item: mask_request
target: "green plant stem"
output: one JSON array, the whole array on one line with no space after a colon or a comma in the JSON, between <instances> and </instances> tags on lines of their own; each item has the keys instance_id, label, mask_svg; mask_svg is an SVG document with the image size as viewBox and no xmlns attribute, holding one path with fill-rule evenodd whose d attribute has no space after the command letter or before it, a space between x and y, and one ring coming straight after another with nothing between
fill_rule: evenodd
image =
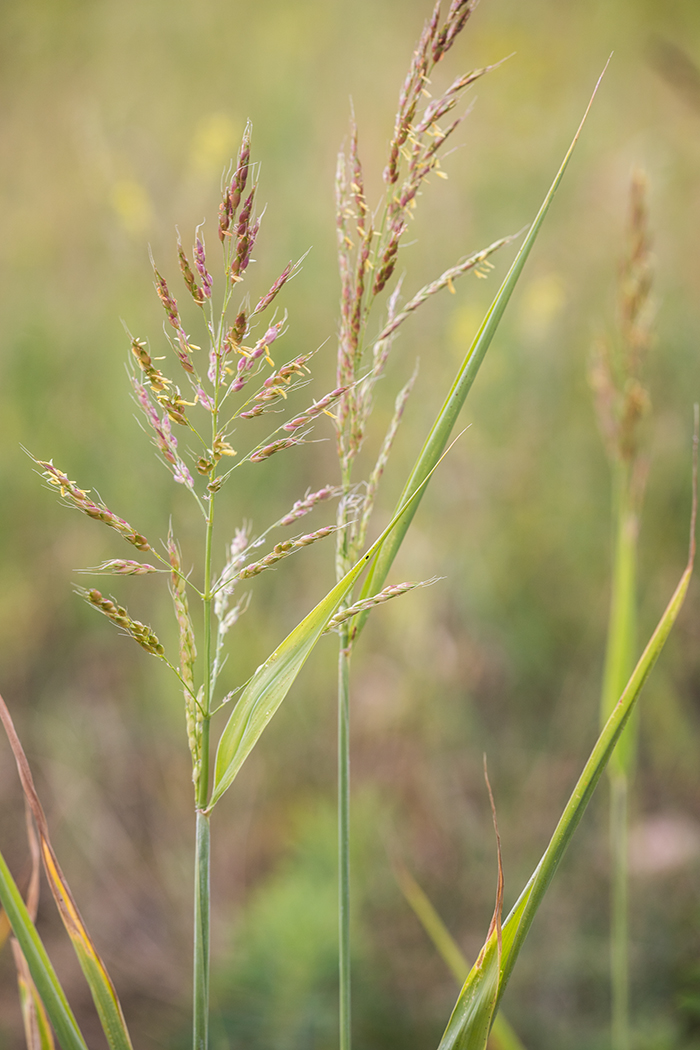
<instances>
[{"instance_id":1,"label":"green plant stem","mask_svg":"<svg viewBox=\"0 0 700 1050\"><path fill-rule=\"evenodd\" d=\"M607 644L601 702L601 726L605 723L618 700L633 669L636 631L637 549L638 523L637 496L635 492L631 466L625 462L614 463L613 489L614 541L613 567ZM620 772L630 773L634 736L629 726L623 734L611 759L610 772L613 777Z\"/></svg>"},{"instance_id":2,"label":"green plant stem","mask_svg":"<svg viewBox=\"0 0 700 1050\"><path fill-rule=\"evenodd\" d=\"M209 784L209 734L211 705L212 649L211 627L212 595L212 546L214 507L214 493L211 493L206 527L203 606L204 610L204 684L202 704L203 712L200 743L200 764L197 791L195 869L193 997L193 1050L208 1050L209 988L210 954L210 825L208 816L202 812L208 802ZM216 421L214 417L212 429L215 433Z\"/></svg>"},{"instance_id":3,"label":"green plant stem","mask_svg":"<svg viewBox=\"0 0 700 1050\"><path fill-rule=\"evenodd\" d=\"M611 923L611 941L610 945L612 1009L611 1043L613 1050L629 1050L630 1040L629 998L628 927L628 777L623 773L611 777L610 840L612 864Z\"/></svg>"},{"instance_id":4,"label":"green plant stem","mask_svg":"<svg viewBox=\"0 0 700 1050\"><path fill-rule=\"evenodd\" d=\"M212 662L211 658L212 642L211 617L213 596L212 591L212 547L214 504L214 493L210 494L209 512L207 520L205 549L203 612L204 616L204 645L203 720L201 730L200 755L200 767L197 788L197 804L199 808L205 808L208 801L209 787L209 734L211 703L211 678Z\"/></svg>"},{"instance_id":5,"label":"green plant stem","mask_svg":"<svg viewBox=\"0 0 700 1050\"><path fill-rule=\"evenodd\" d=\"M193 1044L194 1050L208 1050L209 980L210 899L210 824L208 816L198 809L196 815L195 901L194 931L194 1005Z\"/></svg>"},{"instance_id":6,"label":"green plant stem","mask_svg":"<svg viewBox=\"0 0 700 1050\"><path fill-rule=\"evenodd\" d=\"M622 693L634 665L636 622L638 495L634 487L633 469L629 462L619 460L614 466L613 487L615 534L609 627L601 705L601 724L605 723ZM628 905L628 800L630 779L634 761L635 729L633 720L622 733L609 765L610 794L611 916L610 947L611 981L611 1050L628 1050L630 1041L628 940L629 936Z\"/></svg>"},{"instance_id":7,"label":"green plant stem","mask_svg":"<svg viewBox=\"0 0 700 1050\"><path fill-rule=\"evenodd\" d=\"M339 917L339 1050L351 1050L351 982L350 959L350 764L349 741L349 679L350 655L348 650L349 640L349 629L347 623L341 627L338 673L338 862L339 866L338 887Z\"/></svg>"}]
</instances>

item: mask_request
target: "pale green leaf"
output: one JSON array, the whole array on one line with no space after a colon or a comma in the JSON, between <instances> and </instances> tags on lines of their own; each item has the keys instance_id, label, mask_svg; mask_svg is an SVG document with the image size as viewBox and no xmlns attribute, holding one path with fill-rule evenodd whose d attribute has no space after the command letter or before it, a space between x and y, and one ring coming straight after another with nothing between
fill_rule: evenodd
<instances>
[{"instance_id":1,"label":"pale green leaf","mask_svg":"<svg viewBox=\"0 0 700 1050\"><path fill-rule=\"evenodd\" d=\"M209 813L231 784L264 730L283 701L300 670L336 610L380 547L410 508L442 458L438 457L422 483L400 506L384 531L360 559L313 610L306 616L262 665L258 668L242 694L230 717L219 742L216 759L214 785L211 798L205 812Z\"/></svg>"}]
</instances>

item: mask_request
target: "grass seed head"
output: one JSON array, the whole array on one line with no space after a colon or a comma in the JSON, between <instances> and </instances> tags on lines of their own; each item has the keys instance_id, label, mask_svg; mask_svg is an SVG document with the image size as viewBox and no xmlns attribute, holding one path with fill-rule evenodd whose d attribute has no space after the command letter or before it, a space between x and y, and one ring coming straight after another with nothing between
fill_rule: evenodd
<instances>
[{"instance_id":1,"label":"grass seed head","mask_svg":"<svg viewBox=\"0 0 700 1050\"><path fill-rule=\"evenodd\" d=\"M196 268L202 282L201 293L206 300L211 298L213 282L211 276L207 270L206 265L205 245L203 240L197 235L195 243L194 254L194 259Z\"/></svg>"},{"instance_id":2,"label":"grass seed head","mask_svg":"<svg viewBox=\"0 0 700 1050\"><path fill-rule=\"evenodd\" d=\"M278 293L292 274L293 267L293 263L290 259L290 261L268 291L259 301L253 311L252 316L256 315L264 311L272 302Z\"/></svg>"},{"instance_id":3,"label":"grass seed head","mask_svg":"<svg viewBox=\"0 0 700 1050\"><path fill-rule=\"evenodd\" d=\"M154 433L154 442L172 473L175 481L193 490L194 483L191 475L187 467L178 454L178 442L172 432L170 421L171 415L167 407L171 403L167 399L164 405L166 412L162 419L150 399L148 392L145 387L134 379L133 383L137 401ZM183 415L185 424L187 421Z\"/></svg>"},{"instance_id":4,"label":"grass seed head","mask_svg":"<svg viewBox=\"0 0 700 1050\"><path fill-rule=\"evenodd\" d=\"M164 648L150 627L130 617L126 609L120 606L113 600L105 597L96 589L89 589L77 588L76 591L94 608L101 612L117 626L122 628L129 635L147 652L160 658L164 657Z\"/></svg>"},{"instance_id":5,"label":"grass seed head","mask_svg":"<svg viewBox=\"0 0 700 1050\"><path fill-rule=\"evenodd\" d=\"M118 575L141 575L155 573L163 571L152 565L131 560L114 559L103 562L92 571L99 573L106 573Z\"/></svg>"},{"instance_id":6,"label":"grass seed head","mask_svg":"<svg viewBox=\"0 0 700 1050\"><path fill-rule=\"evenodd\" d=\"M81 490L66 474L55 467L52 461L33 460L42 470L43 476L51 484L59 488L61 496L71 505L78 509L89 517L100 521L119 532L126 540L140 550L145 552L152 549L150 544L144 536L136 532L130 524L116 515L100 501L89 499L89 490Z\"/></svg>"},{"instance_id":7,"label":"grass seed head","mask_svg":"<svg viewBox=\"0 0 700 1050\"><path fill-rule=\"evenodd\" d=\"M170 590L178 626L179 642L179 657L180 673L183 681L188 740L192 757L195 783L197 782L201 748L201 732L202 722L200 709L195 697L194 667L197 653L193 626L188 607L187 585L183 575L180 552L171 531L168 536L167 545L168 558L173 571L170 578Z\"/></svg>"},{"instance_id":8,"label":"grass seed head","mask_svg":"<svg viewBox=\"0 0 700 1050\"><path fill-rule=\"evenodd\" d=\"M323 488L315 492L307 494L303 499L295 502L290 512L281 519L278 524L281 526L289 526L310 512L317 504L340 495L342 491L341 487L327 485Z\"/></svg>"},{"instance_id":9,"label":"grass seed head","mask_svg":"<svg viewBox=\"0 0 700 1050\"><path fill-rule=\"evenodd\" d=\"M312 420L322 413L330 415L329 407L343 395L348 388L346 387L339 387L325 395L320 401L316 402L311 406L302 414L283 425L283 429L289 431L293 432L308 424Z\"/></svg>"},{"instance_id":10,"label":"grass seed head","mask_svg":"<svg viewBox=\"0 0 700 1050\"><path fill-rule=\"evenodd\" d=\"M178 234L177 246L179 262L182 275L186 285L196 303L200 305L204 302L205 296L204 292L198 285L194 274L190 266L189 261L182 245L180 238Z\"/></svg>"},{"instance_id":11,"label":"grass seed head","mask_svg":"<svg viewBox=\"0 0 700 1050\"><path fill-rule=\"evenodd\" d=\"M258 450L250 456L250 461L255 463L264 461L279 452L303 443L299 438L284 438L275 441Z\"/></svg>"},{"instance_id":12,"label":"grass seed head","mask_svg":"<svg viewBox=\"0 0 700 1050\"><path fill-rule=\"evenodd\" d=\"M170 382L159 370L154 367L151 357L146 348L147 344L143 341L133 338L131 344L131 350L145 376L148 380L152 388L157 392L166 390Z\"/></svg>"},{"instance_id":13,"label":"grass seed head","mask_svg":"<svg viewBox=\"0 0 700 1050\"><path fill-rule=\"evenodd\" d=\"M305 547L310 545L336 532L337 526L333 525L324 527L310 534L305 535L295 540L284 541L276 544L272 551L262 559L248 565L241 569L236 578L242 580L251 578L270 568L286 557Z\"/></svg>"}]
</instances>

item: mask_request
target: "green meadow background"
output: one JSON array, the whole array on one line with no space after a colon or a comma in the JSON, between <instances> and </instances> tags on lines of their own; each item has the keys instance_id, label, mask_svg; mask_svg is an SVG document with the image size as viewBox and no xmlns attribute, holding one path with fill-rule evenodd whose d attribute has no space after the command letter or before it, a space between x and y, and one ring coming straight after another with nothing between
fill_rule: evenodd
<instances>
[{"instance_id":1,"label":"green meadow background","mask_svg":"<svg viewBox=\"0 0 700 1050\"><path fill-rule=\"evenodd\" d=\"M407 295L467 254L526 225L536 212L610 51L614 57L573 161L462 416L467 431L437 472L392 574L393 581L440 576L440 582L375 612L357 653L353 697L355 1036L357 1050L415 1050L436 1046L457 991L396 887L389 858L397 850L432 898L467 955L475 958L488 926L496 883L495 845L481 762L486 753L498 811L509 906L536 863L596 734L610 567L609 473L585 377L591 342L614 327L616 278L624 249L630 172L641 165L650 179L657 321L648 379L654 408L647 427L649 482L641 536L640 642L650 632L684 565L689 511L692 405L700 396L700 88L669 43L700 64L700 8L696 1L606 0L483 0L434 84L509 55L508 62L472 88L473 107L444 166L449 178L430 182L399 262ZM175 225L187 247L202 220L213 260L220 180L250 118L265 215L248 288L261 294L290 258L312 251L279 302L290 312L283 358L317 348L314 396L333 386L337 303L333 186L336 154L354 101L370 202L377 201L398 92L429 4L419 0L5 0L0 11L0 688L21 730L67 876L118 987L138 1049L179 1048L188 1045L193 821L181 695L166 671L71 594L77 568L129 554L116 535L58 504L22 449L54 462L148 536L165 536L171 514L189 565L199 557L198 522L140 428L129 394L126 327L164 355L163 313L153 289L147 246L179 297ZM335 773L334 640L322 642L214 820L214 1050L329 1050L336 1045ZM689 1050L700 1045L700 598L695 584L679 625L643 696L632 827L631 948L635 1050ZM503 1004L531 1050L596 1050L608 1044L607 785L603 782L535 925ZM404 325L373 418L367 464L390 417L395 392L420 358L420 374L380 498L376 527L385 520L514 249L500 251L488 280L468 276ZM319 544L257 580L250 609L237 628L225 676L228 689L245 678L333 582L332 547ZM222 500L216 555L244 520L264 528L305 492L337 480L331 427L322 421L311 445L246 470ZM45 889L38 922L92 1047L102 1047L88 994ZM28 871L22 801L9 748L0 743L0 846L20 879ZM162 577L114 580L113 593L172 646L175 624ZM0 956L0 1047L23 1045L11 955ZM309 523L326 525L334 511L320 508Z\"/></svg>"}]
</instances>

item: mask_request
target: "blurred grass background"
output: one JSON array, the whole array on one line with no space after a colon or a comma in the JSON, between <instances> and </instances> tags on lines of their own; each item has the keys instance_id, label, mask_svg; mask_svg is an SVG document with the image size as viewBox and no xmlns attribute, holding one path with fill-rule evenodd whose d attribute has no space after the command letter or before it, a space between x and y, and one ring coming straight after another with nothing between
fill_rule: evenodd
<instances>
[{"instance_id":1,"label":"blurred grass background","mask_svg":"<svg viewBox=\"0 0 700 1050\"><path fill-rule=\"evenodd\" d=\"M609 590L609 478L585 376L590 341L614 322L615 280L624 240L630 170L636 164L649 172L656 269L657 335L648 377L655 409L649 426L650 480L641 539L641 633L652 628L684 563L688 515L691 407L699 393L700 111L657 67L658 41L674 42L700 63L700 9L695 1L599 0L583 5L547 0L484 0L440 73L445 78L516 53L484 81L445 170L421 200L411 245L401 253L408 294L468 253L532 219L610 50L616 53L571 167L463 415L470 428L436 476L392 577L445 579L376 613L357 656L353 709L355 811L356 1049L435 1046L457 991L394 886L386 850L399 848L469 955L476 955L489 922L495 886L494 842L480 756L487 752L504 847L508 905L539 857L595 733ZM164 535L173 512L188 558L195 560L195 521L134 420L123 363L128 349L121 321L158 347L163 312L153 291L146 245L176 288L175 223L185 241L206 215L212 252L220 176L251 117L266 212L251 289L263 291L288 260L313 246L302 273L286 291L289 355L318 347L316 395L332 384L337 289L332 178L353 95L370 200L376 199L399 89L428 5L421 0L196 1L27 0L0 6L0 252L2 312L0 368L0 679L36 771L64 869L120 990L136 1043L144 1050L188 1045L192 805L180 698L163 670L70 594L75 568L120 554L118 539L64 508L41 486L20 446L56 463L148 535ZM335 1045L334 643L320 647L214 821L215 1049L322 1050ZM700 1047L699 601L695 592L643 698L640 763L634 801L632 917L633 1006L639 1050ZM516 969L505 1007L528 1047L590 1049L607 1046L607 818L602 786ZM380 503L386 516L508 261L503 251L489 280L467 279L404 327L375 415L375 440L387 423L395 390L420 356L421 373ZM247 675L331 582L331 548L312 549L260 580L226 671L232 685ZM244 472L227 501L231 533L245 518L263 527L311 486L335 481L333 441ZM101 1046L88 998L45 894L39 922L93 1047ZM1 744L1 845L19 874L26 861L20 797L9 749ZM169 597L156 580L115 581L114 592L172 643ZM1 958L0 1045L23 1045L8 951Z\"/></svg>"}]
</instances>

